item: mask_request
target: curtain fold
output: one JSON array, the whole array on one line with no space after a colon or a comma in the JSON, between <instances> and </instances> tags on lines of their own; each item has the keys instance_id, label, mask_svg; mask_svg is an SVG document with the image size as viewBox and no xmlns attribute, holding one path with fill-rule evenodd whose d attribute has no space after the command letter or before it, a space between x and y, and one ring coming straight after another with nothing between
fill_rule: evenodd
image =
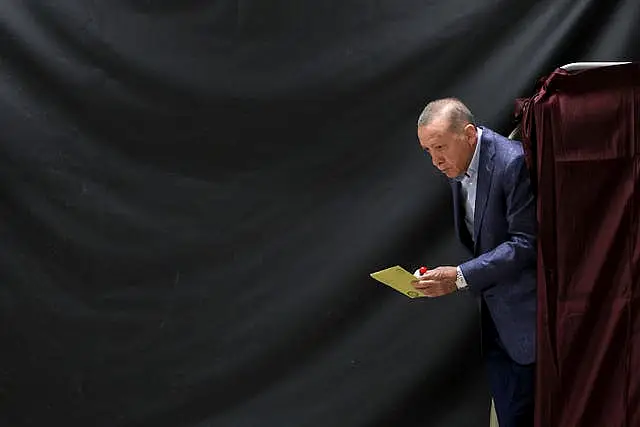
<instances>
[{"instance_id":1,"label":"curtain fold","mask_svg":"<svg viewBox=\"0 0 640 427\"><path fill-rule=\"evenodd\" d=\"M640 264L640 235L638 225L640 211L638 178L640 143L640 64L633 63L593 69L572 73L560 69L539 80L533 97L517 100L516 113L522 124L522 138L537 198L538 240L538 352L536 406L536 427L560 426L585 427L598 426L617 427L640 426L640 336L638 268Z\"/></svg>"}]
</instances>

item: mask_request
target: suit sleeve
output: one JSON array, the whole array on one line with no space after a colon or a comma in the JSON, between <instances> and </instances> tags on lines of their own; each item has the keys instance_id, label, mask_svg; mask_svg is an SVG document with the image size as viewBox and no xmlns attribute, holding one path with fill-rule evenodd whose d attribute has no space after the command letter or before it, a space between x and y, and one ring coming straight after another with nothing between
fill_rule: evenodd
<instances>
[{"instance_id":1,"label":"suit sleeve","mask_svg":"<svg viewBox=\"0 0 640 427\"><path fill-rule=\"evenodd\" d=\"M499 245L491 251L483 254L464 263L459 266L469 286L469 290L478 293L498 283L508 283L518 277L522 270L535 268L537 255L536 238L536 218L535 203L531 188L528 171L525 162L524 154L515 159L506 167L502 178L506 197L506 218L508 226L508 240Z\"/></svg>"}]
</instances>

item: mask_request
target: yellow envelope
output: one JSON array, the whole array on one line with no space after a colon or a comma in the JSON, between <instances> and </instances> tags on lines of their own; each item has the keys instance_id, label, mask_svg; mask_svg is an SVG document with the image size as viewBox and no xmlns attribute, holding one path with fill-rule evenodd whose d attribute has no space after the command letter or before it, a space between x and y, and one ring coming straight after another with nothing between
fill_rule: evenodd
<instances>
[{"instance_id":1,"label":"yellow envelope","mask_svg":"<svg viewBox=\"0 0 640 427\"><path fill-rule=\"evenodd\" d=\"M411 298L425 297L425 295L417 291L410 283L417 278L411 273L399 266L395 266L377 272L371 273L370 276L382 283L393 288Z\"/></svg>"}]
</instances>

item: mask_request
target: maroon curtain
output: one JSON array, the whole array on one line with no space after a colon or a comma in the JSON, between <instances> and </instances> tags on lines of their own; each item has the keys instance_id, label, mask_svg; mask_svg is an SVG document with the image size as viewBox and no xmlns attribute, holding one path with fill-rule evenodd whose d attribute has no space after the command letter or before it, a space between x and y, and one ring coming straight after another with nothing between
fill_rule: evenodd
<instances>
[{"instance_id":1,"label":"maroon curtain","mask_svg":"<svg viewBox=\"0 0 640 427\"><path fill-rule=\"evenodd\" d=\"M593 69L574 73L558 70L540 81L533 98L519 100L517 110L522 121L524 146L538 199L538 352L536 406L536 427L621 427L640 426L640 289L638 276L640 264L640 180L640 63Z\"/></svg>"}]
</instances>

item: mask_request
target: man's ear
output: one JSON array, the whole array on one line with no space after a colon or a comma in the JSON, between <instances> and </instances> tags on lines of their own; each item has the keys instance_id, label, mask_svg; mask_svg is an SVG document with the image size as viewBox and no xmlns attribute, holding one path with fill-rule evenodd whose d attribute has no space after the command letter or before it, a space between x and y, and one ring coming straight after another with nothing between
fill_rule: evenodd
<instances>
[{"instance_id":1,"label":"man's ear","mask_svg":"<svg viewBox=\"0 0 640 427\"><path fill-rule=\"evenodd\" d=\"M470 144L474 143L477 137L477 130L474 124L469 123L464 127L463 131L466 137Z\"/></svg>"}]
</instances>

